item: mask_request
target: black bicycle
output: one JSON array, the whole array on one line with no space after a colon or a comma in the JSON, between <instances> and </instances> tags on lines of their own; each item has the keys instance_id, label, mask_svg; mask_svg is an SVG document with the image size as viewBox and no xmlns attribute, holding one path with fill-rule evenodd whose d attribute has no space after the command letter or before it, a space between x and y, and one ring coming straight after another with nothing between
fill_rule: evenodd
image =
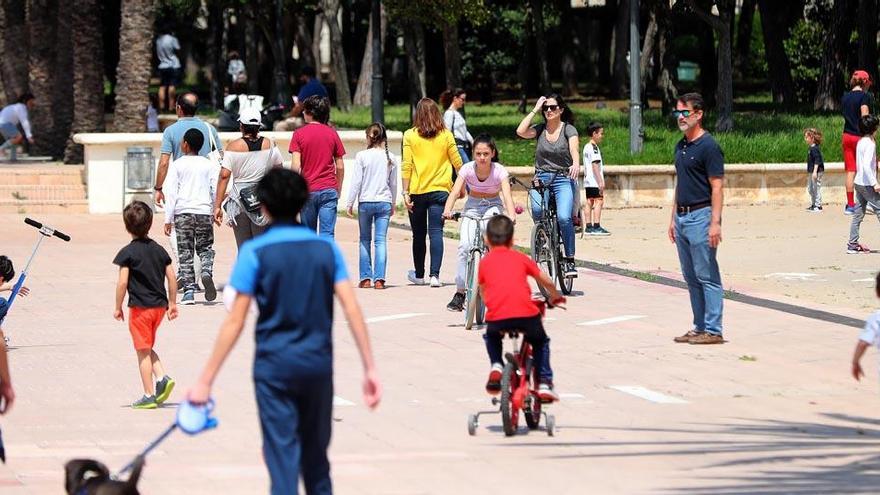
<instances>
[{"instance_id":1,"label":"black bicycle","mask_svg":"<svg viewBox=\"0 0 880 495\"><path fill-rule=\"evenodd\" d=\"M530 191L534 191L541 197L541 206L543 213L540 219L535 221L531 234L531 256L541 269L552 279L556 280L561 292L566 295L570 295L573 288L573 277L566 277L563 264L564 256L564 247L557 217L556 204L550 185L535 178L531 184L527 184L510 175L511 184L515 183L527 190L530 202L534 201ZM541 287L542 294L546 297L551 296ZM555 174L549 183L557 178Z\"/></svg>"}]
</instances>

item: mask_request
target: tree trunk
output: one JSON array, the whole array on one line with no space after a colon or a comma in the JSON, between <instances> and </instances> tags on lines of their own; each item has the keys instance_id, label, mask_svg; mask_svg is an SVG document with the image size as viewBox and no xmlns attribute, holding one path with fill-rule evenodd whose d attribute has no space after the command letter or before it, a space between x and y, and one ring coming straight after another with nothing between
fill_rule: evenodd
<instances>
[{"instance_id":1,"label":"tree trunk","mask_svg":"<svg viewBox=\"0 0 880 495\"><path fill-rule=\"evenodd\" d=\"M751 57L750 45L751 41L754 16L757 0L743 0L737 27L736 44L734 62L737 74L741 77L748 73L750 67ZM764 10L762 7L761 12L762 25L764 22ZM766 32L765 34L765 44L766 42Z\"/></svg>"},{"instance_id":2,"label":"tree trunk","mask_svg":"<svg viewBox=\"0 0 880 495\"><path fill-rule=\"evenodd\" d=\"M151 75L151 51L153 32L153 24L155 12L153 0L122 0L122 18L120 32L120 58L117 70L117 81L114 120L114 129L118 132L145 132L145 112L149 102L148 97L149 80Z\"/></svg>"},{"instance_id":3,"label":"tree trunk","mask_svg":"<svg viewBox=\"0 0 880 495\"><path fill-rule=\"evenodd\" d=\"M734 128L733 111L733 80L732 57L732 37L730 20L734 16L735 0L716 0L719 14L716 29L719 37L718 50L718 83L716 95L718 115L715 127L716 132L729 132Z\"/></svg>"},{"instance_id":4,"label":"tree trunk","mask_svg":"<svg viewBox=\"0 0 880 495\"><path fill-rule=\"evenodd\" d=\"M30 32L29 86L37 97L35 106L30 116L35 142L31 150L32 153L56 157L61 155L67 136L60 137L57 132L56 121L58 115L54 106L58 81L56 77L60 41L59 36L59 6L57 0L31 0L28 4L27 15ZM57 139L61 139L61 151L58 150Z\"/></svg>"},{"instance_id":5,"label":"tree trunk","mask_svg":"<svg viewBox=\"0 0 880 495\"><path fill-rule=\"evenodd\" d=\"M570 0L561 0L556 4L560 11L560 31L564 39L568 37L568 42L561 43L558 47L561 52L561 67L563 83L562 94L567 97L578 97L580 96L577 86L577 75L575 53L582 49L572 9Z\"/></svg>"},{"instance_id":6,"label":"tree trunk","mask_svg":"<svg viewBox=\"0 0 880 495\"><path fill-rule=\"evenodd\" d=\"M422 23L417 21L407 22L404 28L404 33L406 49L409 83L410 104L414 107L417 102L426 95L425 55L424 34L424 29Z\"/></svg>"},{"instance_id":7,"label":"tree trunk","mask_svg":"<svg viewBox=\"0 0 880 495\"><path fill-rule=\"evenodd\" d=\"M296 30L294 39L300 58L300 67L305 66L309 66L317 69L314 54L312 50L312 35L308 27L308 19L303 12L299 12L296 16Z\"/></svg>"},{"instance_id":8,"label":"tree trunk","mask_svg":"<svg viewBox=\"0 0 880 495\"><path fill-rule=\"evenodd\" d=\"M528 105L529 79L532 70L534 55L534 51L532 47L533 31L532 25L533 19L531 11L527 9L526 13L524 30L525 36L523 40L522 53L523 57L519 66L518 75L520 90L520 99L518 107L518 111L524 114Z\"/></svg>"},{"instance_id":9,"label":"tree trunk","mask_svg":"<svg viewBox=\"0 0 880 495\"><path fill-rule=\"evenodd\" d=\"M228 80L226 72L226 59L223 41L223 33L225 29L224 8L220 2L212 2L208 4L208 26L212 42L208 45L208 57L211 70L211 75L210 94L212 107L218 109L222 108L224 89Z\"/></svg>"},{"instance_id":10,"label":"tree trunk","mask_svg":"<svg viewBox=\"0 0 880 495\"><path fill-rule=\"evenodd\" d=\"M256 14L256 8L253 4L249 4L242 9L246 11L243 17L245 46L246 52L244 56L246 67L248 92L251 94L259 94L260 57L258 32L256 28L257 21Z\"/></svg>"},{"instance_id":11,"label":"tree trunk","mask_svg":"<svg viewBox=\"0 0 880 495\"><path fill-rule=\"evenodd\" d=\"M343 45L342 35L337 16L340 6L340 0L321 0L321 6L329 28L330 42L332 57L332 66L336 87L336 92L337 106L344 111L348 111L351 107L352 103Z\"/></svg>"},{"instance_id":12,"label":"tree trunk","mask_svg":"<svg viewBox=\"0 0 880 495\"><path fill-rule=\"evenodd\" d=\"M825 41L823 48L822 67L816 96L813 105L815 110L838 110L840 106L840 96L843 92L844 88L842 77L846 61L846 49L853 26L853 18L847 15L852 0L835 0L830 28L826 34Z\"/></svg>"},{"instance_id":13,"label":"tree trunk","mask_svg":"<svg viewBox=\"0 0 880 495\"><path fill-rule=\"evenodd\" d=\"M549 76L548 67L545 26L543 12L544 0L529 0L533 18L532 24L534 32L536 51L536 58L539 80L540 92L545 95L549 94L552 90Z\"/></svg>"},{"instance_id":14,"label":"tree trunk","mask_svg":"<svg viewBox=\"0 0 880 495\"><path fill-rule=\"evenodd\" d=\"M275 62L273 69L274 97L275 102L279 104L285 104L290 101L287 65L290 57L290 52L286 50L284 34L284 0L275 0L275 8L273 17L274 23L274 36L270 38L273 55Z\"/></svg>"},{"instance_id":15,"label":"tree trunk","mask_svg":"<svg viewBox=\"0 0 880 495\"><path fill-rule=\"evenodd\" d=\"M649 65L654 56L654 52L658 33L658 26L656 9L652 9L649 13L649 21L646 30L640 57L640 68L641 80L640 82L642 106L644 109L648 109L648 101L646 93L647 82L653 72L649 70Z\"/></svg>"},{"instance_id":16,"label":"tree trunk","mask_svg":"<svg viewBox=\"0 0 880 495\"><path fill-rule=\"evenodd\" d=\"M74 116L74 88L68 75L73 73L74 63L73 57L72 28L73 4L69 1L59 1L56 29L56 40L58 44L56 48L56 62L53 68L52 78L54 86L52 97L52 111L54 115L54 125L53 134L55 138L50 147L52 157L58 159L63 158L66 146L69 139Z\"/></svg>"},{"instance_id":17,"label":"tree trunk","mask_svg":"<svg viewBox=\"0 0 880 495\"><path fill-rule=\"evenodd\" d=\"M596 45L598 49L598 79L601 84L605 86L610 87L612 79L611 70L614 45L613 41L617 16L617 0L607 0L604 12L604 18L598 19L593 22L594 29L593 33L599 33L598 39L599 43Z\"/></svg>"},{"instance_id":18,"label":"tree trunk","mask_svg":"<svg viewBox=\"0 0 880 495\"><path fill-rule=\"evenodd\" d=\"M443 27L443 39L444 43L445 67L446 87L449 89L462 88L461 69L461 57L458 27L458 23L445 23Z\"/></svg>"},{"instance_id":19,"label":"tree trunk","mask_svg":"<svg viewBox=\"0 0 880 495\"><path fill-rule=\"evenodd\" d=\"M26 20L26 0L1 0L0 5L0 53L6 54L0 60L0 76L6 96L7 103L13 102L22 94L28 91L29 87L28 74L28 50L29 32Z\"/></svg>"},{"instance_id":20,"label":"tree trunk","mask_svg":"<svg viewBox=\"0 0 880 495\"><path fill-rule=\"evenodd\" d=\"M612 74L611 95L613 99L617 99L624 98L627 93L628 69L626 60L629 42L629 0L620 0L618 6L614 34L614 56Z\"/></svg>"},{"instance_id":21,"label":"tree trunk","mask_svg":"<svg viewBox=\"0 0 880 495\"><path fill-rule=\"evenodd\" d=\"M858 61L859 69L866 70L874 81L878 76L878 55L877 44L878 22L878 11L877 0L859 0L858 9L858 37L859 41L858 46Z\"/></svg>"},{"instance_id":22,"label":"tree trunk","mask_svg":"<svg viewBox=\"0 0 880 495\"><path fill-rule=\"evenodd\" d=\"M104 132L103 60L102 11L102 2L98 0L73 0L72 23L74 68L73 73L73 92L74 118L71 128L71 137L74 133ZM83 147L68 139L64 155L64 163L83 163Z\"/></svg>"},{"instance_id":23,"label":"tree trunk","mask_svg":"<svg viewBox=\"0 0 880 495\"><path fill-rule=\"evenodd\" d=\"M660 70L657 81L657 86L661 93L662 97L662 111L664 115L668 115L674 107L678 92L675 86L675 80L674 76L677 63L672 53L671 44L674 37L672 33L672 22L670 14L668 10L665 6L661 6L655 11L657 16L658 26L658 55L660 62Z\"/></svg>"},{"instance_id":24,"label":"tree trunk","mask_svg":"<svg viewBox=\"0 0 880 495\"><path fill-rule=\"evenodd\" d=\"M313 57L315 60L315 69L317 74L321 75L323 62L320 49L321 38L325 20L323 14L319 12L315 14L312 38L312 48Z\"/></svg>"},{"instance_id":25,"label":"tree trunk","mask_svg":"<svg viewBox=\"0 0 880 495\"><path fill-rule=\"evenodd\" d=\"M374 28L371 16L366 43L359 76L355 94L353 104L357 106L367 106L371 105L372 91L373 61L372 52L372 37L374 32ZM387 18L384 7L381 10L381 21L380 42L384 47L384 42L387 32Z\"/></svg>"},{"instance_id":26,"label":"tree trunk","mask_svg":"<svg viewBox=\"0 0 880 495\"><path fill-rule=\"evenodd\" d=\"M761 23L768 69L768 77L774 102L789 106L798 102L791 73L789 58L785 50L783 41L787 38L790 27L788 23L790 6L782 4L774 0L759 0L759 6L761 17Z\"/></svg>"}]
</instances>

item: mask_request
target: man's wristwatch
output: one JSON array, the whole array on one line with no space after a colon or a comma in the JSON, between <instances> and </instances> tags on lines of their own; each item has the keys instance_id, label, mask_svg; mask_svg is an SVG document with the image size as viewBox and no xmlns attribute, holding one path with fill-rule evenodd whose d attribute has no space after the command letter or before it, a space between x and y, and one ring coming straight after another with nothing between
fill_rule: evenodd
<instances>
[{"instance_id":1,"label":"man's wristwatch","mask_svg":"<svg viewBox=\"0 0 880 495\"><path fill-rule=\"evenodd\" d=\"M154 190L158 192L161 192L162 191L162 187L161 186L158 186L154 187Z\"/></svg>"}]
</instances>

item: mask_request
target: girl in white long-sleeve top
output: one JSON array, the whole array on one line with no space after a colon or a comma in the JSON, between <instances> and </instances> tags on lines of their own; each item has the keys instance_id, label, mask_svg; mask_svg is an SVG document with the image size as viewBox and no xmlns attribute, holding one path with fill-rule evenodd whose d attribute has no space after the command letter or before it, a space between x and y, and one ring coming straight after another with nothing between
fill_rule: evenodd
<instances>
[{"instance_id":1,"label":"girl in white long-sleeve top","mask_svg":"<svg viewBox=\"0 0 880 495\"><path fill-rule=\"evenodd\" d=\"M348 215L354 216L354 202L357 201L360 238L359 265L360 279L359 288L369 288L384 289L387 258L386 236L397 193L397 178L401 159L388 151L386 129L381 123L374 123L366 129L367 149L356 154L355 165L347 202ZM374 258L371 257L371 243L373 252Z\"/></svg>"}]
</instances>

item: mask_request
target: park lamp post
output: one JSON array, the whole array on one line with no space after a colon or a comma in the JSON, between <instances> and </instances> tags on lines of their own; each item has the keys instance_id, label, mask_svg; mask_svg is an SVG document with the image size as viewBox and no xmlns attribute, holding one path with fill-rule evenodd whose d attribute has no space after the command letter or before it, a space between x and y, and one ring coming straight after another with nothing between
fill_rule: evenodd
<instances>
[{"instance_id":1,"label":"park lamp post","mask_svg":"<svg viewBox=\"0 0 880 495\"><path fill-rule=\"evenodd\" d=\"M372 73L371 96L372 121L377 122L384 123L384 97L382 66L382 50L381 43L382 39L381 32L381 0L371 0L371 22L373 29L371 40L372 60Z\"/></svg>"},{"instance_id":2,"label":"park lamp post","mask_svg":"<svg viewBox=\"0 0 880 495\"><path fill-rule=\"evenodd\" d=\"M629 0L630 6L630 100L630 151L632 155L642 153L643 140L641 94L640 54L639 21L639 0Z\"/></svg>"}]
</instances>

